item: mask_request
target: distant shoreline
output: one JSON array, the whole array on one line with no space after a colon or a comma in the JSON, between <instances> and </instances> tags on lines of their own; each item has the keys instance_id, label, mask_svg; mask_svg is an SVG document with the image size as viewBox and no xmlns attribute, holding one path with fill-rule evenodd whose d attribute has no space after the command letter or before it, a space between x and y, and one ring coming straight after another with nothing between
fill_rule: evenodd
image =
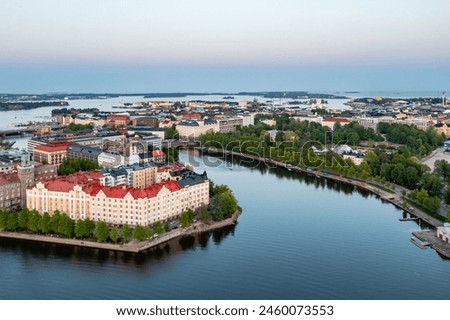
<instances>
[{"instance_id":1,"label":"distant shoreline","mask_svg":"<svg viewBox=\"0 0 450 320\"><path fill-rule=\"evenodd\" d=\"M72 246L120 252L137 253L145 251L158 246L174 239L203 232L208 232L228 226L236 224L237 220L241 213L240 211L236 211L231 218L220 221L210 223L210 224L199 221L186 228L179 228L166 233L153 240L133 241L123 244L104 243L80 239L72 239L46 235L41 235L29 233L18 232L0 231L0 238L4 238L55 244L59 245Z\"/></svg>"}]
</instances>

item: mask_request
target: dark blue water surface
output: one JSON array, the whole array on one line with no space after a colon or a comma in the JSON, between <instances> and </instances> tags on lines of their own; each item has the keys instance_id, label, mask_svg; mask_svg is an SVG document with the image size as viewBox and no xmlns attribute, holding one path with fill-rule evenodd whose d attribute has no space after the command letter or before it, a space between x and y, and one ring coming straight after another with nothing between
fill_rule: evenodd
<instances>
[{"instance_id":1,"label":"dark blue water surface","mask_svg":"<svg viewBox=\"0 0 450 320\"><path fill-rule=\"evenodd\" d=\"M365 192L359 191L350 186L298 174L280 169L268 169L264 165L253 168L239 165L236 161L232 164L225 162L219 167L206 167L209 176L216 183L228 184L234 191L244 211L236 226L210 233L174 240L158 249L137 255L0 239L0 299L450 299L450 261L442 259L433 249L421 250L409 241L411 233L419 228L415 222L398 222L403 212ZM202 172L205 166L202 162L196 171ZM192 162L184 152L181 159Z\"/></svg>"}]
</instances>

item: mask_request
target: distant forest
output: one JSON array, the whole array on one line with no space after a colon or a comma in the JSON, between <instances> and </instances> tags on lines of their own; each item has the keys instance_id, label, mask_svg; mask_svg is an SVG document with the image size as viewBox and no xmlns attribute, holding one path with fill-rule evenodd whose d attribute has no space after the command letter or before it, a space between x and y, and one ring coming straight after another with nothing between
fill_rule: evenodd
<instances>
[{"instance_id":1,"label":"distant forest","mask_svg":"<svg viewBox=\"0 0 450 320\"><path fill-rule=\"evenodd\" d=\"M38 102L0 102L0 111L21 110L26 110L38 108L42 107L55 106L68 106L68 102L64 101L40 101Z\"/></svg>"}]
</instances>

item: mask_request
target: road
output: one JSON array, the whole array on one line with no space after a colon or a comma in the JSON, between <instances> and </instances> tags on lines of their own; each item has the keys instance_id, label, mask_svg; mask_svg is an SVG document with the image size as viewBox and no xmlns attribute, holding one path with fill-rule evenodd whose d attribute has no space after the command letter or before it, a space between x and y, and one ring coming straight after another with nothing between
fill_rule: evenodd
<instances>
[{"instance_id":1,"label":"road","mask_svg":"<svg viewBox=\"0 0 450 320\"><path fill-rule=\"evenodd\" d=\"M427 156L422 159L422 163L430 167L431 171L435 170L434 169L434 164L436 160L445 160L450 163L450 152L444 152L445 149L442 147L435 150L429 155Z\"/></svg>"}]
</instances>

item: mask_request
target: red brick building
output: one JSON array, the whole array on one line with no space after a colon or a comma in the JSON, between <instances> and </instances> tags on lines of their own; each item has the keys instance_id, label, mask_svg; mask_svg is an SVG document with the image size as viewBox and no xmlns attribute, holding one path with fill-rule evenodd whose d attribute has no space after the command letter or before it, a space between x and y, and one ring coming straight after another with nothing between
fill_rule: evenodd
<instances>
[{"instance_id":1,"label":"red brick building","mask_svg":"<svg viewBox=\"0 0 450 320\"><path fill-rule=\"evenodd\" d=\"M119 126L127 126L130 122L130 116L127 114L109 114L107 117L107 125L118 127Z\"/></svg>"}]
</instances>

